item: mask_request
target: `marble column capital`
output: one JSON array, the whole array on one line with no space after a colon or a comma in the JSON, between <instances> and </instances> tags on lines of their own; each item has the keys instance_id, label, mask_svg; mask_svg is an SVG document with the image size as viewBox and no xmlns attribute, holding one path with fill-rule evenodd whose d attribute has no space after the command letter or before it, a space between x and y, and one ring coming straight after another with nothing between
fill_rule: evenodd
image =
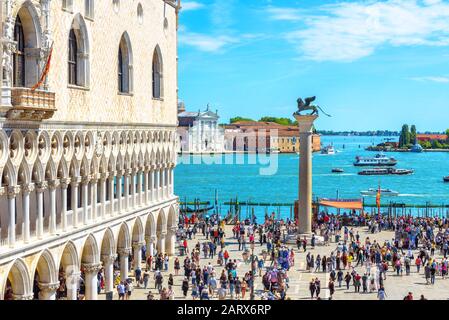
<instances>
[{"instance_id":1,"label":"marble column capital","mask_svg":"<svg viewBox=\"0 0 449 320\"><path fill-rule=\"evenodd\" d=\"M169 228L168 227L168 231L173 234L174 233L176 233L178 229L178 227L177 226L173 226Z\"/></svg>"},{"instance_id":2,"label":"marble column capital","mask_svg":"<svg viewBox=\"0 0 449 320\"><path fill-rule=\"evenodd\" d=\"M26 184L22 185L22 192L29 195L31 193L35 190L35 186L32 182L31 184Z\"/></svg>"},{"instance_id":3,"label":"marble column capital","mask_svg":"<svg viewBox=\"0 0 449 320\"><path fill-rule=\"evenodd\" d=\"M118 256L117 254L111 254L109 255L102 255L103 264L105 265L114 263Z\"/></svg>"},{"instance_id":4,"label":"marble column capital","mask_svg":"<svg viewBox=\"0 0 449 320\"><path fill-rule=\"evenodd\" d=\"M89 184L90 180L91 180L89 176L84 176L83 178L82 176L81 183L82 185L86 185Z\"/></svg>"},{"instance_id":5,"label":"marble column capital","mask_svg":"<svg viewBox=\"0 0 449 320\"><path fill-rule=\"evenodd\" d=\"M71 179L69 178L65 178L60 180L60 185L62 189L67 189L69 184L70 184Z\"/></svg>"},{"instance_id":6,"label":"marble column capital","mask_svg":"<svg viewBox=\"0 0 449 320\"><path fill-rule=\"evenodd\" d=\"M38 285L38 286L41 291L50 292L54 292L59 288L60 284L59 282L55 283L43 283L39 282Z\"/></svg>"},{"instance_id":7,"label":"marble column capital","mask_svg":"<svg viewBox=\"0 0 449 320\"><path fill-rule=\"evenodd\" d=\"M57 188L59 184L59 180L52 180L48 182L48 188L53 191L57 189L55 188Z\"/></svg>"},{"instance_id":8,"label":"marble column capital","mask_svg":"<svg viewBox=\"0 0 449 320\"><path fill-rule=\"evenodd\" d=\"M39 193L43 193L46 189L47 191L48 185L49 184L45 181L41 182L36 183L36 191Z\"/></svg>"},{"instance_id":9,"label":"marble column capital","mask_svg":"<svg viewBox=\"0 0 449 320\"><path fill-rule=\"evenodd\" d=\"M22 295L16 294L18 295L14 294L13 295L13 300L34 300L34 294L30 294L26 295L27 294Z\"/></svg>"},{"instance_id":10,"label":"marble column capital","mask_svg":"<svg viewBox=\"0 0 449 320\"><path fill-rule=\"evenodd\" d=\"M117 251L120 256L124 256L122 255L129 256L131 253L131 248L119 248L118 251Z\"/></svg>"},{"instance_id":11,"label":"marble column capital","mask_svg":"<svg viewBox=\"0 0 449 320\"><path fill-rule=\"evenodd\" d=\"M118 170L116 171L116 175L119 179L120 178L124 175L124 170Z\"/></svg>"},{"instance_id":12,"label":"marble column capital","mask_svg":"<svg viewBox=\"0 0 449 320\"><path fill-rule=\"evenodd\" d=\"M166 237L167 233L168 232L160 232L162 233L158 233L157 238L162 239Z\"/></svg>"},{"instance_id":13,"label":"marble column capital","mask_svg":"<svg viewBox=\"0 0 449 320\"><path fill-rule=\"evenodd\" d=\"M72 178L71 181L72 188L73 187L75 188L78 187L81 182L81 178L77 177L76 178Z\"/></svg>"},{"instance_id":14,"label":"marble column capital","mask_svg":"<svg viewBox=\"0 0 449 320\"><path fill-rule=\"evenodd\" d=\"M7 191L7 195L9 199L17 198L16 197L19 193L20 195L21 189L21 187L19 186L10 186L12 187L8 187Z\"/></svg>"},{"instance_id":15,"label":"marble column capital","mask_svg":"<svg viewBox=\"0 0 449 320\"><path fill-rule=\"evenodd\" d=\"M140 250L145 244L145 242L135 242L137 243L133 243L133 246L132 244L134 250Z\"/></svg>"},{"instance_id":16,"label":"marble column capital","mask_svg":"<svg viewBox=\"0 0 449 320\"><path fill-rule=\"evenodd\" d=\"M93 263L91 264L83 264L82 266L83 268L85 273L98 273L99 269L100 271L102 267L102 264L100 263Z\"/></svg>"},{"instance_id":17,"label":"marble column capital","mask_svg":"<svg viewBox=\"0 0 449 320\"><path fill-rule=\"evenodd\" d=\"M108 178L108 174L106 173L101 173L99 177L100 181L103 182Z\"/></svg>"},{"instance_id":18,"label":"marble column capital","mask_svg":"<svg viewBox=\"0 0 449 320\"><path fill-rule=\"evenodd\" d=\"M155 243L157 240L156 236L145 236L145 241L146 241L150 243Z\"/></svg>"}]
</instances>

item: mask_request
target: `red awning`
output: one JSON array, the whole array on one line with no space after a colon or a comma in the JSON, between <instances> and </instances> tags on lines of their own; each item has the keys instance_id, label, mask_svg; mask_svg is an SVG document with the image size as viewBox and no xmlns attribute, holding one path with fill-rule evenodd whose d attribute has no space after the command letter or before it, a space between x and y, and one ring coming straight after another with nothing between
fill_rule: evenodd
<instances>
[{"instance_id":1,"label":"red awning","mask_svg":"<svg viewBox=\"0 0 449 320\"><path fill-rule=\"evenodd\" d=\"M363 210L363 204L362 200L358 199L347 199L349 200L341 199L342 200L338 199L339 200L333 199L320 199L319 201L319 205L322 206L331 207L339 209L358 210Z\"/></svg>"}]
</instances>

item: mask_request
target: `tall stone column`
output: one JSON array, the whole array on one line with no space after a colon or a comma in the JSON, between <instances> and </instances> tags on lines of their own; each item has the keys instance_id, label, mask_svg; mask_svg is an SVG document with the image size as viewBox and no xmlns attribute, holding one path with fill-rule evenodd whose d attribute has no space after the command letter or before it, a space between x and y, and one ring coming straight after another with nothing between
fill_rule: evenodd
<instances>
[{"instance_id":1,"label":"tall stone column","mask_svg":"<svg viewBox=\"0 0 449 320\"><path fill-rule=\"evenodd\" d=\"M79 283L80 279L80 275L81 275L79 271L72 270L68 270L65 272L71 271L71 274L66 275L66 280L67 296L67 300L77 300L78 296Z\"/></svg>"},{"instance_id":2,"label":"tall stone column","mask_svg":"<svg viewBox=\"0 0 449 320\"><path fill-rule=\"evenodd\" d=\"M138 171L136 177L137 190L136 191L137 195L136 206L139 207L141 206L143 202L142 201L142 193L143 195L142 188L142 182L141 178L142 176L142 172L140 171Z\"/></svg>"},{"instance_id":3,"label":"tall stone column","mask_svg":"<svg viewBox=\"0 0 449 320\"><path fill-rule=\"evenodd\" d=\"M71 181L71 198L72 218L72 223L74 228L77 228L78 226L79 221L78 216L78 198L79 192L78 192L80 180L80 178L76 178Z\"/></svg>"},{"instance_id":4,"label":"tall stone column","mask_svg":"<svg viewBox=\"0 0 449 320\"><path fill-rule=\"evenodd\" d=\"M169 256L173 256L175 255L176 243L176 235L177 227L175 226L169 227L166 241L166 252Z\"/></svg>"},{"instance_id":5,"label":"tall stone column","mask_svg":"<svg viewBox=\"0 0 449 320\"><path fill-rule=\"evenodd\" d=\"M142 250L141 250L144 243L138 242L140 243L134 243L133 246L134 253L133 258L133 266L134 270L141 267L142 259Z\"/></svg>"},{"instance_id":6,"label":"tall stone column","mask_svg":"<svg viewBox=\"0 0 449 320\"><path fill-rule=\"evenodd\" d=\"M39 289L40 289L39 294L39 300L56 300L56 292L60 285L59 283L38 283Z\"/></svg>"},{"instance_id":7,"label":"tall stone column","mask_svg":"<svg viewBox=\"0 0 449 320\"><path fill-rule=\"evenodd\" d=\"M43 194L44 192L47 188L48 184L44 181L45 182L41 182L36 185L37 199L37 227L36 225L37 235L38 239L42 239L44 231L43 230L44 219L43 214Z\"/></svg>"},{"instance_id":8,"label":"tall stone column","mask_svg":"<svg viewBox=\"0 0 449 320\"><path fill-rule=\"evenodd\" d=\"M120 172L118 172L116 178L117 197L117 211L119 215L122 214L122 173Z\"/></svg>"},{"instance_id":9,"label":"tall stone column","mask_svg":"<svg viewBox=\"0 0 449 320\"><path fill-rule=\"evenodd\" d=\"M155 197L154 192L155 184L154 179L155 181L155 176L153 168L153 166L151 166L151 169L149 173L149 190L150 200L153 204Z\"/></svg>"},{"instance_id":10,"label":"tall stone column","mask_svg":"<svg viewBox=\"0 0 449 320\"><path fill-rule=\"evenodd\" d=\"M91 220L94 222L96 222L98 217L97 216L97 185L98 181L96 177L95 177L90 181L91 201Z\"/></svg>"},{"instance_id":11,"label":"tall stone column","mask_svg":"<svg viewBox=\"0 0 449 320\"><path fill-rule=\"evenodd\" d=\"M147 205L149 201L149 192L148 183L149 179L148 178L149 172L146 168L143 172L143 186L144 190L143 191L143 198L142 203L143 205Z\"/></svg>"},{"instance_id":12,"label":"tall stone column","mask_svg":"<svg viewBox=\"0 0 449 320\"><path fill-rule=\"evenodd\" d=\"M298 122L299 128L300 148L299 173L299 213L298 217L299 221L298 232L300 234L310 234L312 231L312 134L313 122L319 117L316 115L298 115L294 114L295 118Z\"/></svg>"},{"instance_id":13,"label":"tall stone column","mask_svg":"<svg viewBox=\"0 0 449 320\"><path fill-rule=\"evenodd\" d=\"M83 266L85 277L85 299L88 300L97 300L98 298L98 280L97 276L99 271L101 268L101 264L83 264Z\"/></svg>"},{"instance_id":14,"label":"tall stone column","mask_svg":"<svg viewBox=\"0 0 449 320\"><path fill-rule=\"evenodd\" d=\"M67 231L67 192L68 186L70 182L70 179L62 179L60 184L61 188L61 217L62 231L65 232Z\"/></svg>"},{"instance_id":15,"label":"tall stone column","mask_svg":"<svg viewBox=\"0 0 449 320\"><path fill-rule=\"evenodd\" d=\"M86 225L88 224L88 203L89 191L88 193L89 185L89 177L83 177L82 180L82 193L83 219L83 224Z\"/></svg>"},{"instance_id":16,"label":"tall stone column","mask_svg":"<svg viewBox=\"0 0 449 320\"><path fill-rule=\"evenodd\" d=\"M124 176L124 199L125 203L124 208L126 212L129 208L129 182L130 174L128 170L126 170Z\"/></svg>"},{"instance_id":17,"label":"tall stone column","mask_svg":"<svg viewBox=\"0 0 449 320\"><path fill-rule=\"evenodd\" d=\"M137 172L133 171L130 176L131 197L130 206L133 210L136 206L136 188L135 181L136 173Z\"/></svg>"},{"instance_id":18,"label":"tall stone column","mask_svg":"<svg viewBox=\"0 0 449 320\"><path fill-rule=\"evenodd\" d=\"M120 248L118 251L119 256L120 268L120 277L121 281L125 281L128 277L128 273L129 269L128 262L129 256L131 252L131 248Z\"/></svg>"},{"instance_id":19,"label":"tall stone column","mask_svg":"<svg viewBox=\"0 0 449 320\"><path fill-rule=\"evenodd\" d=\"M163 233L159 233L157 236L157 243L158 241L157 249L158 253L166 254L165 249L166 234L164 231Z\"/></svg>"},{"instance_id":20,"label":"tall stone column","mask_svg":"<svg viewBox=\"0 0 449 320\"><path fill-rule=\"evenodd\" d=\"M116 253L112 255L107 255L102 257L103 264L104 268L105 291L106 293L111 292L113 292L114 289L113 274L114 269L113 266L117 257Z\"/></svg>"},{"instance_id":21,"label":"tall stone column","mask_svg":"<svg viewBox=\"0 0 449 320\"><path fill-rule=\"evenodd\" d=\"M109 176L109 194L110 208L110 212L111 216L114 216L115 212L114 203L114 173L111 173Z\"/></svg>"},{"instance_id":22,"label":"tall stone column","mask_svg":"<svg viewBox=\"0 0 449 320\"><path fill-rule=\"evenodd\" d=\"M15 203L17 195L20 193L20 187L18 186L14 186L12 187L8 187L8 204L9 218L8 233L9 247L12 248L15 246L16 238L16 203Z\"/></svg>"},{"instance_id":23,"label":"tall stone column","mask_svg":"<svg viewBox=\"0 0 449 320\"><path fill-rule=\"evenodd\" d=\"M100 198L101 204L100 211L101 219L103 220L105 219L106 211L106 181L107 175L103 173L100 178Z\"/></svg>"},{"instance_id":24,"label":"tall stone column","mask_svg":"<svg viewBox=\"0 0 449 320\"><path fill-rule=\"evenodd\" d=\"M30 195L34 190L34 184L28 184L30 185L26 185L22 186L22 191L23 211L23 215L24 237L24 241L25 243L29 243L30 239Z\"/></svg>"},{"instance_id":25,"label":"tall stone column","mask_svg":"<svg viewBox=\"0 0 449 320\"><path fill-rule=\"evenodd\" d=\"M56 233L56 188L58 187L59 181L55 180L54 181L50 181L48 185L50 196L50 226L49 230L51 235L55 235Z\"/></svg>"}]
</instances>

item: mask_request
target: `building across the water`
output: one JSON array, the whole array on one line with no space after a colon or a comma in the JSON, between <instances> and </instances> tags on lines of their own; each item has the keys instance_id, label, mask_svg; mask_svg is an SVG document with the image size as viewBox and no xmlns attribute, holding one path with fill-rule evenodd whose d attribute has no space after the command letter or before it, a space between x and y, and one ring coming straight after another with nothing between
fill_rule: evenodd
<instances>
[{"instance_id":1,"label":"building across the water","mask_svg":"<svg viewBox=\"0 0 449 320\"><path fill-rule=\"evenodd\" d=\"M76 301L82 278L85 300L96 300L98 295L97 276L99 270L103 270L106 292L114 292L113 274L116 267L122 279L128 278L128 272L140 266L143 254L165 253L174 255L178 215L178 198L173 194L174 167L176 163L177 89L177 18L180 7L176 0L115 1L73 0L2 0L2 32L1 46L3 53L0 116L0 299L28 300L33 299L54 300L62 283L66 289L57 295ZM128 265L132 255L132 266Z\"/></svg>"},{"instance_id":2,"label":"building across the water","mask_svg":"<svg viewBox=\"0 0 449 320\"><path fill-rule=\"evenodd\" d=\"M295 126L285 126L272 122L242 121L225 126L225 147L227 151L254 152L271 152L290 153L299 152L300 139L299 138L299 129ZM321 151L321 144L320 135L314 134L312 136L313 148L313 152Z\"/></svg>"},{"instance_id":3,"label":"building across the water","mask_svg":"<svg viewBox=\"0 0 449 320\"><path fill-rule=\"evenodd\" d=\"M218 111L213 112L208 105L205 111L189 112L185 111L185 107L183 102L178 103L178 121L179 125L178 129L179 143L178 152L185 153L205 153L224 152L224 130L219 124L219 120Z\"/></svg>"}]
</instances>

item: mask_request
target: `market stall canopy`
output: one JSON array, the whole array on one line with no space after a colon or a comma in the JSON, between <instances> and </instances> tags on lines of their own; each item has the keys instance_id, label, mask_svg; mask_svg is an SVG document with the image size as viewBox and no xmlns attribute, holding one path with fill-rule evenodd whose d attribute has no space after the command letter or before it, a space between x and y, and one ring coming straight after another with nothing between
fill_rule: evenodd
<instances>
[{"instance_id":1,"label":"market stall canopy","mask_svg":"<svg viewBox=\"0 0 449 320\"><path fill-rule=\"evenodd\" d=\"M363 210L363 201L360 199L324 199L324 198L319 200L319 205L322 206L331 207L339 209L356 210Z\"/></svg>"}]
</instances>

